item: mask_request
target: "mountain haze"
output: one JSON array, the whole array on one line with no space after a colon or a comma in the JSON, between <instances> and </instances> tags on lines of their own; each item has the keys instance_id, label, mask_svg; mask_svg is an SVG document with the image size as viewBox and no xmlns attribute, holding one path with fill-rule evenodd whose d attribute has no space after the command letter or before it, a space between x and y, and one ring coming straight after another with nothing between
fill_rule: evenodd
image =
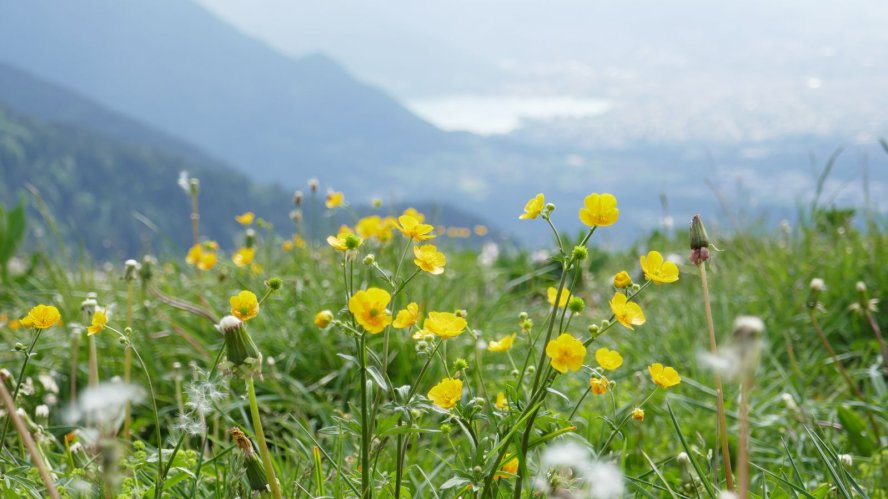
<instances>
[{"instance_id":1,"label":"mountain haze","mask_svg":"<svg viewBox=\"0 0 888 499\"><path fill-rule=\"evenodd\" d=\"M404 164L419 156L466 150L470 141L467 135L443 132L415 116L383 92L355 80L335 62L321 54L290 59L236 30L196 4L186 0L160 0L148 2L89 0L74 2L0 0L0 60L19 66L34 75L64 85L100 103L188 141L261 180L272 180L294 185L322 172L328 179L345 174L369 174L383 165Z\"/></svg>"}]
</instances>

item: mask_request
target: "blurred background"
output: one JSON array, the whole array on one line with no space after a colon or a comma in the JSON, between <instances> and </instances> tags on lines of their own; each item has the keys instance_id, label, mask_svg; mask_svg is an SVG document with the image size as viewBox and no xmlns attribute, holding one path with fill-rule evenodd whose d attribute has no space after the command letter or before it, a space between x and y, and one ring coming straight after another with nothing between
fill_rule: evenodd
<instances>
[{"instance_id":1,"label":"blurred background","mask_svg":"<svg viewBox=\"0 0 888 499\"><path fill-rule=\"evenodd\" d=\"M623 243L651 230L682 230L695 212L725 230L790 221L816 197L821 204L861 207L880 217L888 210L888 98L888 4L872 1L773 1L723 2L454 0L436 3L393 0L387 2L264 0L81 0L77 2L0 0L0 201L8 207L26 197L31 212L56 219L35 235L54 230L100 257L128 257L142 252L186 248L189 241L189 199L176 185L181 170L200 179L204 234L231 247L237 213L250 210L278 226L288 225L293 193L318 178L320 200L305 207L305 217L315 218L316 237L351 216L326 213L321 206L327 188L343 192L356 213L369 212L371 199L382 198L384 214L415 205L445 227L490 227L483 237L534 247L548 242L540 227L517 220L525 201L540 191L559 207L552 217L565 226L580 225L575 215L588 192L613 192L621 202L621 230L603 233L604 244Z\"/></svg>"}]
</instances>

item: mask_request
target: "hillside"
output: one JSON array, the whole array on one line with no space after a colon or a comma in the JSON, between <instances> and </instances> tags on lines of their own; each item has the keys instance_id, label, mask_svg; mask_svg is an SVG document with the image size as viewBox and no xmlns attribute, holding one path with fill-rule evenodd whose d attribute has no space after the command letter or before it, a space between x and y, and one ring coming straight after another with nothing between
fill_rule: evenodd
<instances>
[{"instance_id":1,"label":"hillside","mask_svg":"<svg viewBox=\"0 0 888 499\"><path fill-rule=\"evenodd\" d=\"M292 59L243 34L190 1L119 2L108 0L69 2L0 0L0 61L10 62L37 76L66 86L104 105L181 138L238 167L256 179L280 181L291 186L305 178L323 173L331 179L340 174L367 175L389 164L407 164L412 157L465 150L468 136L443 132L416 117L389 96L355 80L335 62L321 54Z\"/></svg>"}]
</instances>

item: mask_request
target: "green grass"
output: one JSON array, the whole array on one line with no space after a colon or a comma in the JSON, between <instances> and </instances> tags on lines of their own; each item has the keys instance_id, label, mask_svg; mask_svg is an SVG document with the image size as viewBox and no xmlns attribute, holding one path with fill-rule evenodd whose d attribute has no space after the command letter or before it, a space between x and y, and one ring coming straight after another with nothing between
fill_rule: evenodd
<instances>
[{"instance_id":1,"label":"green grass","mask_svg":"<svg viewBox=\"0 0 888 499\"><path fill-rule=\"evenodd\" d=\"M888 290L888 240L883 222L872 218L854 223L834 210L815 210L789 231L738 231L731 236L709 234L718 247L708 268L715 326L720 346L729 343L732 321L739 315L759 315L767 327L750 400L752 497L887 497L888 451L873 437L866 411L870 411L884 439L888 434L886 380L875 337L865 319L848 308L859 300L854 284L864 281L872 298ZM228 298L244 288L262 297L268 277L281 277L283 288L271 294L247 327L266 361L256 387L264 428L284 494L294 497L354 497L360 485L360 371L355 361L355 339L335 325L323 330L312 324L316 312L326 308L348 323L340 254L325 245L281 253L278 236L262 233L257 258L264 270L258 274L234 267L226 257L210 272L198 272L178 257L161 261L150 280L136 283L132 338L154 382L167 462L181 434L176 428L179 399L186 404L193 394L176 388L206 378L223 343L211 320L160 302L149 289L201 306L217 317L228 314ZM370 401L378 402L370 458L370 481L376 497L393 497L397 441L406 441L404 497L475 497L466 487L483 487L500 450L515 452L509 422L489 409L498 391L506 392L519 410L526 401L514 388L532 337L538 339L530 365L537 363L549 311L544 289L557 285L561 267L556 261L534 262L526 252L506 252L491 266L480 265L475 252L447 248L447 270L442 276L418 275L398 298L393 312L414 300L428 311L466 310L470 330L439 348L449 365L464 357L466 393L457 409L462 418L450 419L423 397L447 372L437 358L416 388L417 398L405 407L396 388L413 384L425 361L407 331L391 330L389 371L369 372ZM684 262L677 284L650 286L639 298L648 322L632 332L616 324L590 345L585 364L595 366L593 351L601 345L621 352L625 364L607 375L615 384L606 396L586 395L572 419L568 417L588 387L588 369L555 378L530 434L524 495L530 497L532 477L547 475L539 460L544 449L568 441L582 445L597 460L614 462L625 475L626 495L638 497L713 497L724 487L723 474L712 476L713 456L718 455L713 375L697 358L709 345L696 267ZM73 497L99 496L108 475L102 471L112 450L121 456L117 494L150 494L156 479L155 419L148 399L134 407L134 443L119 438L68 460L63 437L77 426L64 418L70 402L72 327L80 318L80 303L95 291L100 305L114 307L110 326L123 331L127 298L122 261L101 271L86 263L38 257L35 271L23 279L11 278L0 295L0 304L9 319L24 316L35 303L58 305L66 325L44 332L28 371L34 390L24 390L17 401L33 421L37 405L53 399L49 419L31 426L61 488ZM237 425L253 436L243 379L214 375L211 382L222 394L206 415L208 444L196 496L227 497L247 491L243 460L232 447L225 430ZM569 332L588 339L587 327L609 317L613 274L624 269L641 282L638 256L652 249L687 257L687 238L654 234L635 245L611 253L595 249L596 235L572 291L585 300L585 311L570 320ZM42 497L44 489L12 430L0 459L3 493ZM168 497L190 497L202 434L184 437L163 486ZM814 332L806 306L812 277L826 281L817 318L865 399L859 401L845 384ZM374 248L368 242L355 262L354 287L387 286L376 271L360 262L371 251L382 268L393 271L405 240L397 236L392 244ZM100 380L123 374L123 348L112 330L97 335ZM24 356L12 346L29 342L32 332L1 326L3 367L16 374ZM655 361L676 367L684 380L675 388L655 390L646 368ZM737 452L738 383L726 380L725 394L732 451ZM511 356L477 349L478 338L489 341L519 331ZM83 391L87 378L85 335L78 340L77 384ZM489 484L496 497L511 497L515 478L504 478ZM367 336L371 366L384 350L384 335ZM625 416L651 394L643 424ZM37 378L43 373L53 378L60 392L52 395ZM529 336L519 329L521 311L536 323ZM881 307L873 314L884 331L888 322ZM136 363L132 380L145 387L144 375ZM551 237L542 220L539 224L540 240ZM842 464L843 454L853 455L851 466ZM486 399L484 406L471 402L472 396ZM619 231L619 223L599 231Z\"/></svg>"}]
</instances>

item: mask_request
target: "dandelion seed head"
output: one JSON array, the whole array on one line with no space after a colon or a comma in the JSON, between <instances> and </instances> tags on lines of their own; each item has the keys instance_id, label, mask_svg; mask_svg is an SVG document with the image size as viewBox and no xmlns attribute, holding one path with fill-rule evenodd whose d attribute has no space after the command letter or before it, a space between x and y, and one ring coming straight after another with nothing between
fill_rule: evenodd
<instances>
[{"instance_id":1,"label":"dandelion seed head","mask_svg":"<svg viewBox=\"0 0 888 499\"><path fill-rule=\"evenodd\" d=\"M122 422L125 407L127 403L140 403L145 398L145 392L140 386L118 382L101 383L94 387L90 387L83 391L78 400L78 405L69 412L68 419L73 423L89 417L101 426L108 427L114 427Z\"/></svg>"}]
</instances>

